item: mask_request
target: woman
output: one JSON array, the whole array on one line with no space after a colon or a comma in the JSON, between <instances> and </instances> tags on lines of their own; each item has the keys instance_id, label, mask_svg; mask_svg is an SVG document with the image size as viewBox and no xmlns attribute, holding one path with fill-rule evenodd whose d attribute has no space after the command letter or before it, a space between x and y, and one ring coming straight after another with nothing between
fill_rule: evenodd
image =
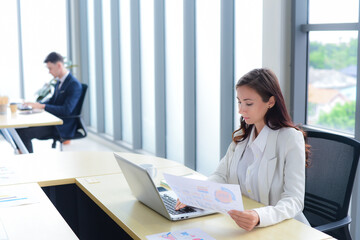
<instances>
[{"instance_id":1,"label":"woman","mask_svg":"<svg viewBox=\"0 0 360 240\"><path fill-rule=\"evenodd\" d=\"M265 69L254 69L242 77L236 84L236 89L240 119L240 128L233 133L233 141L230 145L225 156L221 161L216 171L210 176L209 180L222 183L239 184L243 195L262 203L266 207L242 211L232 210L228 212L238 226L248 231L252 230L256 226L263 227L278 223L286 219L293 218L308 224L306 219L302 212L304 205L305 179L305 168L309 151L304 140L305 136L303 132L293 124L287 111L277 78L271 70ZM185 205L178 202L176 209L181 208Z\"/></svg>"}]
</instances>

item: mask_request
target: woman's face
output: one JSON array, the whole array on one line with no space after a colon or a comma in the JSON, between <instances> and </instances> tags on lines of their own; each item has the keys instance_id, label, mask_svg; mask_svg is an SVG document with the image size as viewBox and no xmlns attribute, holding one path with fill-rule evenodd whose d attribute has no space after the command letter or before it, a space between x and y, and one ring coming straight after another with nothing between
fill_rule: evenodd
<instances>
[{"instance_id":1,"label":"woman's face","mask_svg":"<svg viewBox=\"0 0 360 240\"><path fill-rule=\"evenodd\" d=\"M247 124L254 124L259 133L264 126L265 122L264 118L269 108L273 106L275 102L273 95L268 102L264 102L259 94L253 89L245 85L239 87L236 89L237 93L238 104L239 114L241 114Z\"/></svg>"}]
</instances>

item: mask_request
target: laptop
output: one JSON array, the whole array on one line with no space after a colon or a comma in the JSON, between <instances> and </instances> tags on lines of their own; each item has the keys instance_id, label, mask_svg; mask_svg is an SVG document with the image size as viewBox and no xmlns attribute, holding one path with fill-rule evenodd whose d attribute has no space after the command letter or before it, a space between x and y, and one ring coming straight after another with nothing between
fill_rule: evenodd
<instances>
[{"instance_id":1,"label":"laptop","mask_svg":"<svg viewBox=\"0 0 360 240\"><path fill-rule=\"evenodd\" d=\"M132 162L114 153L116 159L134 196L141 202L153 210L157 212L166 218L172 221L176 221L191 218L207 215L215 213L214 211L206 210L188 206L184 208L177 211L175 209L177 198L176 194L172 191L160 191L155 185L151 177L147 171L143 168Z\"/></svg>"}]
</instances>

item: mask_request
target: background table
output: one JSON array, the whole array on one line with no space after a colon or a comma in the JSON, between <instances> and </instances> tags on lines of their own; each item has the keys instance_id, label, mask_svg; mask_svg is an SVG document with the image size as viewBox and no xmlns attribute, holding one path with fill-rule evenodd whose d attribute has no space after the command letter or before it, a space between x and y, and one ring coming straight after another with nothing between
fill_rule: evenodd
<instances>
[{"instance_id":1,"label":"background table","mask_svg":"<svg viewBox=\"0 0 360 240\"><path fill-rule=\"evenodd\" d=\"M63 121L59 118L45 111L35 113L27 114L22 114L22 112L18 111L12 114L8 108L8 113L4 115L0 115L0 128L4 135L7 141L9 141L15 148L15 144L12 141L13 138L22 153L28 153L28 151L24 145L22 141L14 128L31 127L58 125L62 125ZM11 135L10 137L9 132Z\"/></svg>"},{"instance_id":2,"label":"background table","mask_svg":"<svg viewBox=\"0 0 360 240\"><path fill-rule=\"evenodd\" d=\"M120 173L121 170L116 161L113 152L94 152L88 151L86 152L53 152L55 153L50 155L47 153L37 153L26 155L19 155L3 156L0 160L0 167L5 168L10 173L8 178L1 178L0 185L8 185L26 183L32 182L37 183L42 187L53 186L68 184L75 184L75 178ZM158 168L166 167L173 168L182 167L182 165L174 161L168 160L161 158L130 153L119 153L120 155L131 159L138 164L145 163L152 163Z\"/></svg>"}]
</instances>

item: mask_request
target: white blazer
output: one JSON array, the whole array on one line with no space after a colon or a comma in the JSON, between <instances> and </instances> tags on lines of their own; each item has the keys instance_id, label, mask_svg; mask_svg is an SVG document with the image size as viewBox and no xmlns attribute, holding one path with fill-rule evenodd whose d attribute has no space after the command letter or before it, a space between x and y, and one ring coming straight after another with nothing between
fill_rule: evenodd
<instances>
[{"instance_id":1,"label":"white blazer","mask_svg":"<svg viewBox=\"0 0 360 240\"><path fill-rule=\"evenodd\" d=\"M258 214L260 219L259 227L269 226L290 218L294 218L306 224L310 225L302 212L304 205L305 181L305 145L302 133L293 128L282 128L278 130L270 130L263 156L260 163L258 174L258 179L260 202L267 206L254 209ZM208 179L216 182L234 184L239 184L237 172L239 162L247 144L248 138L244 141L236 144L232 142L229 147L225 156L220 162L216 170Z\"/></svg>"}]
</instances>

